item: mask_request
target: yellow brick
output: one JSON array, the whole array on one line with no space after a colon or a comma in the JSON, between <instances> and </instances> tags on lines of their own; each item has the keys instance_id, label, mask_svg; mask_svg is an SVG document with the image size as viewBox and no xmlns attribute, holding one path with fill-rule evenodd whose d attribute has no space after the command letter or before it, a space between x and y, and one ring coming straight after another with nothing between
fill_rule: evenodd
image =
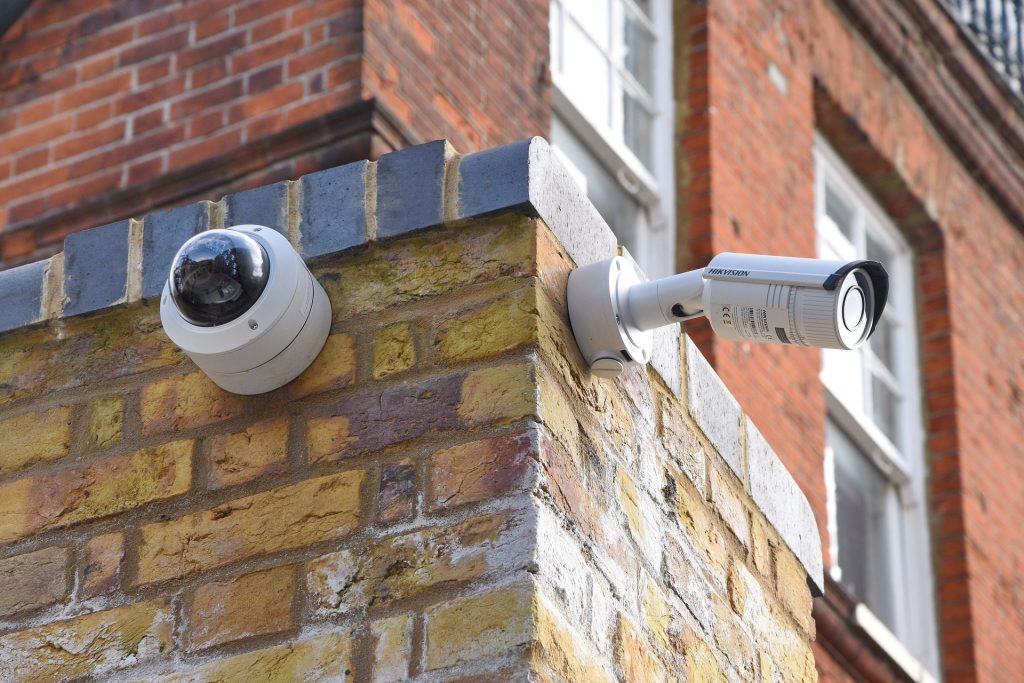
<instances>
[{"instance_id":1,"label":"yellow brick","mask_svg":"<svg viewBox=\"0 0 1024 683\"><path fill-rule=\"evenodd\" d=\"M760 675L760 681L776 681L774 666L770 657L764 650L759 650L758 655Z\"/></svg>"},{"instance_id":2,"label":"yellow brick","mask_svg":"<svg viewBox=\"0 0 1024 683\"><path fill-rule=\"evenodd\" d=\"M805 633L813 639L815 626L812 616L812 600L809 588L807 584L807 574L803 567L792 552L784 547L780 547L775 554L776 576L776 589L780 600Z\"/></svg>"},{"instance_id":3,"label":"yellow brick","mask_svg":"<svg viewBox=\"0 0 1024 683\"><path fill-rule=\"evenodd\" d=\"M36 551L13 556L0 560L0 617L45 607L61 600L67 596L69 586L68 575L68 566L71 560L71 552L69 548L49 547Z\"/></svg>"},{"instance_id":4,"label":"yellow brick","mask_svg":"<svg viewBox=\"0 0 1024 683\"><path fill-rule=\"evenodd\" d=\"M246 557L300 547L324 540L341 538L352 532L360 522L360 490L366 473L362 471L351 471L305 481L225 503L212 509L191 514L174 520L146 525L140 529L142 540L138 553L137 585L184 576Z\"/></svg>"},{"instance_id":5,"label":"yellow brick","mask_svg":"<svg viewBox=\"0 0 1024 683\"><path fill-rule=\"evenodd\" d=\"M74 679L90 674L97 675L142 662L171 648L173 633L173 612L163 600L155 600L90 614L10 634L0 638L0 680L44 683Z\"/></svg>"},{"instance_id":6,"label":"yellow brick","mask_svg":"<svg viewBox=\"0 0 1024 683\"><path fill-rule=\"evenodd\" d=\"M306 430L307 456L310 462L319 462L339 459L344 455L351 444L359 439L350 435L350 421L347 415L314 417L308 421Z\"/></svg>"},{"instance_id":7,"label":"yellow brick","mask_svg":"<svg viewBox=\"0 0 1024 683\"><path fill-rule=\"evenodd\" d=\"M621 508L625 514L631 532L642 548L647 531L645 523L638 505L638 498L640 494L637 490L635 484L632 479L624 468L620 467L617 470L616 482L617 486L617 497Z\"/></svg>"},{"instance_id":8,"label":"yellow brick","mask_svg":"<svg viewBox=\"0 0 1024 683\"><path fill-rule=\"evenodd\" d=\"M206 584L195 590L188 608L190 649L197 650L246 637L280 632L292 626L291 611L295 585L295 569L291 565L248 574L228 581Z\"/></svg>"},{"instance_id":9,"label":"yellow brick","mask_svg":"<svg viewBox=\"0 0 1024 683\"><path fill-rule=\"evenodd\" d=\"M95 316L70 318L61 327L14 331L0 339L0 405L11 401L131 375L180 363L184 357L162 330L158 307L147 308L133 307Z\"/></svg>"},{"instance_id":10,"label":"yellow brick","mask_svg":"<svg viewBox=\"0 0 1024 683\"><path fill-rule=\"evenodd\" d=\"M686 641L684 647L686 654L686 680L690 683L723 683L728 680L709 646L692 634Z\"/></svg>"},{"instance_id":11,"label":"yellow brick","mask_svg":"<svg viewBox=\"0 0 1024 683\"><path fill-rule=\"evenodd\" d=\"M23 538L44 530L65 527L75 523L119 513L152 501L171 498L188 490L191 482L192 441L183 440L143 450L127 455L109 458L71 469L25 477L0 486L0 542Z\"/></svg>"},{"instance_id":12,"label":"yellow brick","mask_svg":"<svg viewBox=\"0 0 1024 683\"><path fill-rule=\"evenodd\" d=\"M318 683L322 681L353 681L351 635L347 633L329 633L302 640L221 659L189 671L177 672L163 676L150 676L137 680L132 683L235 683Z\"/></svg>"},{"instance_id":13,"label":"yellow brick","mask_svg":"<svg viewBox=\"0 0 1024 683\"><path fill-rule=\"evenodd\" d=\"M412 626L413 619L411 614L406 613L393 617L375 620L370 627L374 642L374 650L372 683L395 683L409 679Z\"/></svg>"},{"instance_id":14,"label":"yellow brick","mask_svg":"<svg viewBox=\"0 0 1024 683\"><path fill-rule=\"evenodd\" d=\"M287 469L287 448L289 421L287 416L255 423L241 432L215 436L209 439L210 477L210 486L215 489L239 484L259 477L282 472Z\"/></svg>"},{"instance_id":15,"label":"yellow brick","mask_svg":"<svg viewBox=\"0 0 1024 683\"><path fill-rule=\"evenodd\" d=\"M562 681L579 681L589 683L611 683L616 680L589 643L583 638L571 632L571 627L560 621L542 599L538 599L537 610L537 623L535 641L532 648L532 658L535 670L552 672L551 680Z\"/></svg>"},{"instance_id":16,"label":"yellow brick","mask_svg":"<svg viewBox=\"0 0 1024 683\"><path fill-rule=\"evenodd\" d=\"M730 663L738 670L743 680L751 680L754 676L755 645L747 631L741 625L743 619L734 613L729 605L724 599L716 595L714 599L715 620L714 635L715 643L719 651L726 654Z\"/></svg>"},{"instance_id":17,"label":"yellow brick","mask_svg":"<svg viewBox=\"0 0 1024 683\"><path fill-rule=\"evenodd\" d=\"M314 362L300 375L288 385L287 392L293 398L303 397L311 394L343 387L351 383L354 379L356 363L353 337L346 334L335 334L330 336Z\"/></svg>"},{"instance_id":18,"label":"yellow brick","mask_svg":"<svg viewBox=\"0 0 1024 683\"><path fill-rule=\"evenodd\" d=\"M502 655L530 641L534 631L534 592L532 586L524 585L465 598L453 599L426 609L426 649L428 670L444 668L487 657Z\"/></svg>"},{"instance_id":19,"label":"yellow brick","mask_svg":"<svg viewBox=\"0 0 1024 683\"><path fill-rule=\"evenodd\" d=\"M727 587L730 605L736 614L742 616L745 610L747 594L746 585L741 574L738 563L734 561L730 566Z\"/></svg>"},{"instance_id":20,"label":"yellow brick","mask_svg":"<svg viewBox=\"0 0 1024 683\"><path fill-rule=\"evenodd\" d=\"M526 490L531 484L532 465L538 457L534 434L529 431L475 441L438 451L430 457L429 468L430 492L428 501L431 508L448 507L502 497L514 492Z\"/></svg>"},{"instance_id":21,"label":"yellow brick","mask_svg":"<svg viewBox=\"0 0 1024 683\"><path fill-rule=\"evenodd\" d=\"M693 487L689 480L682 476L675 478L676 488L675 501L677 514L684 531L694 541L715 574L722 582L727 581L728 568L730 560L730 552L722 532L717 526L709 510L709 504Z\"/></svg>"},{"instance_id":22,"label":"yellow brick","mask_svg":"<svg viewBox=\"0 0 1024 683\"><path fill-rule=\"evenodd\" d=\"M751 552L755 568L762 576L771 578L771 545L768 539L765 527L756 517L752 520L751 531L751 544L752 548Z\"/></svg>"},{"instance_id":23,"label":"yellow brick","mask_svg":"<svg viewBox=\"0 0 1024 683\"><path fill-rule=\"evenodd\" d=\"M41 462L50 461L65 457L69 452L71 436L71 409L65 405L50 410L26 413L16 417L0 420L0 431L3 441L3 447L0 451L0 475L5 475L31 466Z\"/></svg>"},{"instance_id":24,"label":"yellow brick","mask_svg":"<svg viewBox=\"0 0 1024 683\"><path fill-rule=\"evenodd\" d=\"M665 590L652 580L645 578L642 606L645 627L647 631L653 634L655 644L666 651L671 650L672 646L672 640L670 635L671 611L668 603L665 598Z\"/></svg>"},{"instance_id":25,"label":"yellow brick","mask_svg":"<svg viewBox=\"0 0 1024 683\"><path fill-rule=\"evenodd\" d=\"M621 668L626 681L649 683L662 683L668 680L665 668L638 634L635 628L625 615L619 614L615 653L616 661Z\"/></svg>"},{"instance_id":26,"label":"yellow brick","mask_svg":"<svg viewBox=\"0 0 1024 683\"><path fill-rule=\"evenodd\" d=\"M439 359L447 364L490 357L509 351L523 344L537 341L538 313L532 289L525 288L496 300L488 302L475 309L452 318L439 320L434 324L438 329L433 342Z\"/></svg>"},{"instance_id":27,"label":"yellow brick","mask_svg":"<svg viewBox=\"0 0 1024 683\"><path fill-rule=\"evenodd\" d=\"M407 370L415 364L415 346L411 326L407 323L397 323L386 327L377 333L374 343L374 354L373 375L375 379L380 379L393 374Z\"/></svg>"},{"instance_id":28,"label":"yellow brick","mask_svg":"<svg viewBox=\"0 0 1024 683\"><path fill-rule=\"evenodd\" d=\"M98 400L89 407L87 416L86 437L87 443L90 448L99 448L119 442L122 436L124 407L124 398L120 396L110 396Z\"/></svg>"},{"instance_id":29,"label":"yellow brick","mask_svg":"<svg viewBox=\"0 0 1024 683\"><path fill-rule=\"evenodd\" d=\"M346 614L373 605L389 604L418 594L430 587L447 583L462 583L478 579L487 573L522 565L527 547L523 538L527 527L505 512L471 519L450 527L434 527L378 541L368 546L331 553L310 562L307 582L308 590L317 608L326 613Z\"/></svg>"},{"instance_id":30,"label":"yellow brick","mask_svg":"<svg viewBox=\"0 0 1024 683\"><path fill-rule=\"evenodd\" d=\"M808 644L801 642L794 647L781 649L778 653L775 660L778 664L777 672L781 681L785 683L815 683L818 679L813 653Z\"/></svg>"},{"instance_id":31,"label":"yellow brick","mask_svg":"<svg viewBox=\"0 0 1024 683\"><path fill-rule=\"evenodd\" d=\"M147 435L170 431L175 432L217 422L241 414L247 402L240 396L220 390L202 371L160 380L143 388L141 394L141 418L143 435Z\"/></svg>"},{"instance_id":32,"label":"yellow brick","mask_svg":"<svg viewBox=\"0 0 1024 683\"><path fill-rule=\"evenodd\" d=\"M749 499L740 487L740 483L730 474L721 474L717 468L711 468L709 480L712 505L725 522L727 526L745 548L749 548L751 543L751 535L748 511L744 501Z\"/></svg>"},{"instance_id":33,"label":"yellow brick","mask_svg":"<svg viewBox=\"0 0 1024 683\"><path fill-rule=\"evenodd\" d=\"M121 565L124 553L124 534L117 532L92 537L85 543L85 556L84 579L81 589L83 596L91 597L112 592L119 587L122 572Z\"/></svg>"},{"instance_id":34,"label":"yellow brick","mask_svg":"<svg viewBox=\"0 0 1024 683\"><path fill-rule=\"evenodd\" d=\"M461 390L461 398L458 410L460 418L471 425L498 420L512 421L534 413L536 402L536 390L529 366L524 364L516 364L482 369L470 373L463 382Z\"/></svg>"},{"instance_id":35,"label":"yellow brick","mask_svg":"<svg viewBox=\"0 0 1024 683\"><path fill-rule=\"evenodd\" d=\"M441 294L474 283L490 281L498 278L530 275L534 272L536 220L520 216L502 217L475 225L473 230L460 230L404 239L384 245L372 244L365 252L334 267L317 269L332 302L335 321L346 318Z\"/></svg>"}]
</instances>

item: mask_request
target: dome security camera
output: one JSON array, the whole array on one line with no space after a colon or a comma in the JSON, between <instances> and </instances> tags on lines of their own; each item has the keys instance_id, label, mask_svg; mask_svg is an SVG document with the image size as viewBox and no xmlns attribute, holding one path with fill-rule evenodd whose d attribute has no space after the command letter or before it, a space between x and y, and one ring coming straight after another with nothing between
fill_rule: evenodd
<instances>
[{"instance_id":1,"label":"dome security camera","mask_svg":"<svg viewBox=\"0 0 1024 683\"><path fill-rule=\"evenodd\" d=\"M888 296L888 276L882 264L872 261L845 262L803 258L724 253L715 257L706 268L650 281L630 258L619 256L575 269L568 278L569 319L579 348L595 375L615 378L629 361L645 363L652 359L653 329L706 315L715 333L730 340L788 344L820 348L855 349L871 336L882 314Z\"/></svg>"},{"instance_id":2,"label":"dome security camera","mask_svg":"<svg viewBox=\"0 0 1024 683\"><path fill-rule=\"evenodd\" d=\"M284 236L267 226L242 225L203 232L185 242L175 256L161 298L160 315L165 332L218 386L232 393L249 395L267 392L287 384L310 365L325 344L331 324L331 308L327 295Z\"/></svg>"}]
</instances>

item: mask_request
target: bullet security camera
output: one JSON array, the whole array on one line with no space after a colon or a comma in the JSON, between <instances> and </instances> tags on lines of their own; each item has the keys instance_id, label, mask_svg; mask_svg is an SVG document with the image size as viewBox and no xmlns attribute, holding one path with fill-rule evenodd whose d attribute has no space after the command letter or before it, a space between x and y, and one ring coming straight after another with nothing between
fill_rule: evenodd
<instances>
[{"instance_id":1,"label":"bullet security camera","mask_svg":"<svg viewBox=\"0 0 1024 683\"><path fill-rule=\"evenodd\" d=\"M161 298L161 321L168 336L220 387L235 394L256 394L270 391L290 382L311 364L325 343L331 323L331 310L327 295L284 236L270 228L253 224L202 232L185 242L175 256Z\"/></svg>"},{"instance_id":2,"label":"bullet security camera","mask_svg":"<svg viewBox=\"0 0 1024 683\"><path fill-rule=\"evenodd\" d=\"M706 315L715 333L731 340L788 344L820 348L853 349L865 342L872 334L882 314L888 294L888 276L882 264L874 261L849 262L730 253L717 255L706 268L650 281L630 258L619 256L575 269L568 279L568 303L571 326L582 354L596 375L608 378L618 375L627 361L646 363L652 358L653 329Z\"/></svg>"}]
</instances>

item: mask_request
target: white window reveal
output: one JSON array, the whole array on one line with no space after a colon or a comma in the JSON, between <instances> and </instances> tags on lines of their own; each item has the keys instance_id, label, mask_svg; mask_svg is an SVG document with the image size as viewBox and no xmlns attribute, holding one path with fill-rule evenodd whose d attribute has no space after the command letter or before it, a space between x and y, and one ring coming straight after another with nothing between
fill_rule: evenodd
<instances>
[{"instance_id":1,"label":"white window reveal","mask_svg":"<svg viewBox=\"0 0 1024 683\"><path fill-rule=\"evenodd\" d=\"M672 71L671 0L552 0L550 8L552 70L555 87L551 140L586 189L588 196L625 246L652 277L674 273L673 194Z\"/></svg>"},{"instance_id":2,"label":"white window reveal","mask_svg":"<svg viewBox=\"0 0 1024 683\"><path fill-rule=\"evenodd\" d=\"M871 259L883 263L890 276L889 300L878 326L868 343L854 351L824 350L822 376L828 402L825 464L832 576L863 603L862 608L877 617L870 632L876 635L888 628L901 648L896 661L917 661L923 671L938 672L933 576L927 518L917 334L914 298L913 255L903 237L858 180L822 138L816 138L816 219L819 257L843 260Z\"/></svg>"}]
</instances>

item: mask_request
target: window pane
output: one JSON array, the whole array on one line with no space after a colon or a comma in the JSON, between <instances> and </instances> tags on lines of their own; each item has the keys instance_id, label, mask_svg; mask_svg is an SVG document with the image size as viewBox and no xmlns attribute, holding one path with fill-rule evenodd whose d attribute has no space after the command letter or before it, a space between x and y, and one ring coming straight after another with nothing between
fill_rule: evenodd
<instances>
[{"instance_id":1,"label":"window pane","mask_svg":"<svg viewBox=\"0 0 1024 683\"><path fill-rule=\"evenodd\" d=\"M895 326L891 316L883 315L868 343L872 351L876 356L890 371L894 376L899 377L895 360L895 337L896 333Z\"/></svg>"},{"instance_id":2,"label":"window pane","mask_svg":"<svg viewBox=\"0 0 1024 683\"><path fill-rule=\"evenodd\" d=\"M886 498L892 486L863 452L830 419L827 426L827 441L835 456L838 563L841 570L841 583L885 622L892 624L891 593L891 578L888 574L891 551L885 534Z\"/></svg>"},{"instance_id":3,"label":"window pane","mask_svg":"<svg viewBox=\"0 0 1024 683\"><path fill-rule=\"evenodd\" d=\"M899 444L900 429L899 410L900 400L884 381L877 377L872 377L872 395L873 417L875 422L894 444Z\"/></svg>"},{"instance_id":4,"label":"window pane","mask_svg":"<svg viewBox=\"0 0 1024 683\"><path fill-rule=\"evenodd\" d=\"M646 167L650 168L652 164L652 132L653 122L652 118L641 104L627 93L624 93L624 113L625 141L627 145L637 156Z\"/></svg>"},{"instance_id":5,"label":"window pane","mask_svg":"<svg viewBox=\"0 0 1024 683\"><path fill-rule=\"evenodd\" d=\"M654 37L643 24L627 13L624 26L625 66L630 73L634 76L648 94L653 93Z\"/></svg>"},{"instance_id":6,"label":"window pane","mask_svg":"<svg viewBox=\"0 0 1024 683\"><path fill-rule=\"evenodd\" d=\"M581 112L597 126L609 127L609 104L610 100L609 81L609 64L603 53L585 36L575 21L569 20L566 24L563 59L564 63L564 85L567 95Z\"/></svg>"},{"instance_id":7,"label":"window pane","mask_svg":"<svg viewBox=\"0 0 1024 683\"><path fill-rule=\"evenodd\" d=\"M551 142L564 153L586 178L587 193L589 198L609 225L621 243L633 254L639 254L637 247L637 229L641 208L635 198L628 194L617 179L593 155L582 141L557 116L553 121Z\"/></svg>"},{"instance_id":8,"label":"window pane","mask_svg":"<svg viewBox=\"0 0 1024 683\"><path fill-rule=\"evenodd\" d=\"M869 230L866 236L866 258L870 260L878 261L888 268L891 264L892 257L891 253L880 244L873 236Z\"/></svg>"},{"instance_id":9,"label":"window pane","mask_svg":"<svg viewBox=\"0 0 1024 683\"><path fill-rule=\"evenodd\" d=\"M566 9L601 48L606 51L610 51L610 7L611 0L565 0Z\"/></svg>"},{"instance_id":10,"label":"window pane","mask_svg":"<svg viewBox=\"0 0 1024 683\"><path fill-rule=\"evenodd\" d=\"M825 210L827 214L831 218L842 233L852 242L854 241L853 231L854 211L834 190L831 186L826 185Z\"/></svg>"},{"instance_id":11,"label":"window pane","mask_svg":"<svg viewBox=\"0 0 1024 683\"><path fill-rule=\"evenodd\" d=\"M561 8L559 2L552 2L550 6L550 28L551 38L552 70L557 73L563 72L563 65L561 60L562 50L562 39L563 29L561 21Z\"/></svg>"},{"instance_id":12,"label":"window pane","mask_svg":"<svg viewBox=\"0 0 1024 683\"><path fill-rule=\"evenodd\" d=\"M651 0L632 0L632 4L641 10L646 16L651 17Z\"/></svg>"}]
</instances>

